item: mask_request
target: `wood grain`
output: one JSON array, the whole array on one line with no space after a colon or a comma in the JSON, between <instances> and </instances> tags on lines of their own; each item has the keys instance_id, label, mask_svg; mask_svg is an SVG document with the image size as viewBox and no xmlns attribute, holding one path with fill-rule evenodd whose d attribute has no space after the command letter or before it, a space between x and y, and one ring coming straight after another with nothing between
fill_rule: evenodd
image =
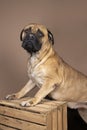
<instances>
[{"instance_id":1,"label":"wood grain","mask_svg":"<svg viewBox=\"0 0 87 130\"><path fill-rule=\"evenodd\" d=\"M20 104L21 101L26 100L26 98L19 100L10 100L12 101L2 100L0 102L0 130L67 130L67 107L65 102L62 102L47 100L46 99L41 102L42 103L35 105L37 106L31 107L21 107Z\"/></svg>"}]
</instances>

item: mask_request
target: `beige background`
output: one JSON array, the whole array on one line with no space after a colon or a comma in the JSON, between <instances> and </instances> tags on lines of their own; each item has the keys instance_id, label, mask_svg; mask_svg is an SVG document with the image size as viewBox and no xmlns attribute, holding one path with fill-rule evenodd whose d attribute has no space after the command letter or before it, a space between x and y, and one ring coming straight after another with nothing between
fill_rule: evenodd
<instances>
[{"instance_id":1,"label":"beige background","mask_svg":"<svg viewBox=\"0 0 87 130\"><path fill-rule=\"evenodd\" d=\"M56 50L60 56L71 65L80 71L86 74L87 76L87 1L85 0L33 0L0 0L0 98L6 97L4 96L6 95L17 91L28 81L27 72L27 62L28 56L26 52L21 48L21 43L19 38L21 30L26 24L31 23L40 23L45 25L51 30L54 35L55 42L55 46Z\"/></svg>"}]
</instances>

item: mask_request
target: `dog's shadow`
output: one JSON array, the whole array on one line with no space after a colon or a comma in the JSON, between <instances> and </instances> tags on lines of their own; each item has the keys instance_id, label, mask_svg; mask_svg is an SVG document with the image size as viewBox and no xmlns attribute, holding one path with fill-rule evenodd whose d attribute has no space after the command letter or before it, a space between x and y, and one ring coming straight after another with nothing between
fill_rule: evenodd
<instances>
[{"instance_id":1,"label":"dog's shadow","mask_svg":"<svg viewBox=\"0 0 87 130\"><path fill-rule=\"evenodd\" d=\"M68 108L68 113L67 111L68 115L67 114L68 118L68 130L87 130L87 125L80 116L77 109L72 109Z\"/></svg>"}]
</instances>

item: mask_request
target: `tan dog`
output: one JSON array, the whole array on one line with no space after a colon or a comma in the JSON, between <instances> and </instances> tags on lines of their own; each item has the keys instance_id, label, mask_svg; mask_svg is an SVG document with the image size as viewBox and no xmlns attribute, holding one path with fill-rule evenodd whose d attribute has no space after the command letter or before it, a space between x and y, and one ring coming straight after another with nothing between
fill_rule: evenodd
<instances>
[{"instance_id":1,"label":"tan dog","mask_svg":"<svg viewBox=\"0 0 87 130\"><path fill-rule=\"evenodd\" d=\"M22 97L28 92L35 87L36 84L40 89L39 90L33 98L29 99L26 101L21 102L21 105L24 106L33 106L40 102L42 99L48 95L53 99L60 101L65 101L67 102L69 107L74 108L78 108L82 107L87 108L87 76L86 76L83 74L74 69L66 63L64 62L62 58L58 56L53 47L54 40L52 34L45 26L37 24L31 24L27 26L22 30L21 35L22 46L30 55L28 63L28 71L29 81L19 92L15 94L9 95L5 98L10 99L18 99Z\"/></svg>"}]
</instances>

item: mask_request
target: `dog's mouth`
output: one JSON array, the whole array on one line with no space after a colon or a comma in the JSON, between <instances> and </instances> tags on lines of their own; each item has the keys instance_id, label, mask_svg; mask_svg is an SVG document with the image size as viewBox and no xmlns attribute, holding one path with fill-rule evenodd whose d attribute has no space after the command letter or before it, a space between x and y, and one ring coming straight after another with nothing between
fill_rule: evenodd
<instances>
[{"instance_id":1,"label":"dog's mouth","mask_svg":"<svg viewBox=\"0 0 87 130\"><path fill-rule=\"evenodd\" d=\"M30 54L35 53L41 49L41 44L39 40L38 39L34 34L30 33L31 34L27 34L23 40L22 47L26 50L28 51L26 52L32 53Z\"/></svg>"}]
</instances>

